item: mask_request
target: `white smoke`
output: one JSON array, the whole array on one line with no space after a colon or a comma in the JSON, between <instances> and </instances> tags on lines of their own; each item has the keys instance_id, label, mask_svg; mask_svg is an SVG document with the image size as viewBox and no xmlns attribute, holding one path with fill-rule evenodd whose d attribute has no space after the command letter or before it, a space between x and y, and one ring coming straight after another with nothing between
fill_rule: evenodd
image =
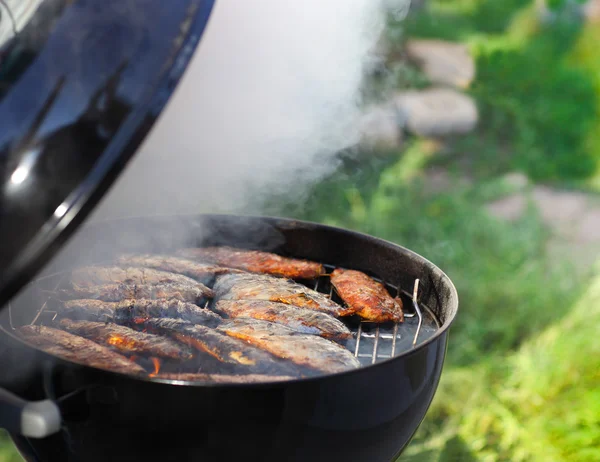
<instances>
[{"instance_id":1,"label":"white smoke","mask_svg":"<svg viewBox=\"0 0 600 462\"><path fill-rule=\"evenodd\" d=\"M316 180L335 168L334 153L359 141L360 135L356 127L361 111L360 91L365 65L383 29L385 8L401 13L407 10L411 0L305 0L298 2L279 0L218 0L193 62L164 113L136 156L96 212L95 218L133 215L256 210L266 192L286 191L293 185Z\"/></svg>"}]
</instances>

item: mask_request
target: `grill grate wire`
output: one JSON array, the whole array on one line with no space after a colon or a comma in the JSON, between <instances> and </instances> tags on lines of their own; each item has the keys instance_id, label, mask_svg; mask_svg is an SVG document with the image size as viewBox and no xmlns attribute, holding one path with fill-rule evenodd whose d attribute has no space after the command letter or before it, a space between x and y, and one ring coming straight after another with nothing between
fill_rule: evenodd
<instances>
[{"instance_id":1,"label":"grill grate wire","mask_svg":"<svg viewBox=\"0 0 600 462\"><path fill-rule=\"evenodd\" d=\"M352 329L356 336L355 341L355 346L351 350L357 358L363 362L374 364L380 360L384 360L396 356L398 340L404 337L399 332L400 323L393 323L392 327L367 321L360 321L354 329ZM419 319L412 342L413 349L417 344L423 324L423 314L418 302L419 285L420 281L416 278L411 299L414 312L406 312L406 305L405 310L404 317L409 319L415 317ZM393 286L375 278L374 279L384 284L390 293L396 292L396 297L400 297L402 293L400 286ZM313 287L313 290L323 293L321 285L324 280L328 280L330 275L329 274L317 279ZM334 286L329 283L328 297L333 299L335 295ZM427 309L427 312L437 326L437 321L433 315ZM382 352L380 346L385 346L390 352ZM328 270L331 271L335 268L325 265Z\"/></svg>"}]
</instances>

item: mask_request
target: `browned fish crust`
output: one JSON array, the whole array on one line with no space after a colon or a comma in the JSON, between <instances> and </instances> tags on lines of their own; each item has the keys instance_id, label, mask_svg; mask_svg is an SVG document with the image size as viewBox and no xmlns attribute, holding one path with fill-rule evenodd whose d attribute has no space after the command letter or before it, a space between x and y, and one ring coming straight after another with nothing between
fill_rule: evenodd
<instances>
[{"instance_id":1,"label":"browned fish crust","mask_svg":"<svg viewBox=\"0 0 600 462\"><path fill-rule=\"evenodd\" d=\"M131 374L145 374L144 368L104 346L98 344L90 340L54 328L42 326L23 326L16 331L30 344L48 353L76 363L116 372Z\"/></svg>"},{"instance_id":2,"label":"browned fish crust","mask_svg":"<svg viewBox=\"0 0 600 462\"><path fill-rule=\"evenodd\" d=\"M151 319L139 325L149 331L166 335L209 355L221 363L248 369L254 373L263 374L286 375L299 376L299 370L294 365L281 360L264 351L239 340L232 338L217 330L173 319Z\"/></svg>"},{"instance_id":3,"label":"browned fish crust","mask_svg":"<svg viewBox=\"0 0 600 462\"><path fill-rule=\"evenodd\" d=\"M219 276L214 286L216 300L266 300L323 312L335 316L345 316L347 309L339 305L320 293L310 289L303 285L288 280L266 275L252 274L234 274Z\"/></svg>"},{"instance_id":4,"label":"browned fish crust","mask_svg":"<svg viewBox=\"0 0 600 462\"><path fill-rule=\"evenodd\" d=\"M221 247L192 248L179 250L178 254L187 258L195 259L201 261L209 261L222 265L237 268L256 273L264 273L294 279L313 279L319 277L325 272L322 264L305 260L294 259L284 257L268 252L245 250L228 247Z\"/></svg>"},{"instance_id":5,"label":"browned fish crust","mask_svg":"<svg viewBox=\"0 0 600 462\"><path fill-rule=\"evenodd\" d=\"M237 319L221 324L217 329L232 337L236 338L262 349L278 357L286 359L299 365L323 372L331 373L349 370L360 367L360 362L345 348L333 342L317 336L300 334L282 325L253 319Z\"/></svg>"},{"instance_id":6,"label":"browned fish crust","mask_svg":"<svg viewBox=\"0 0 600 462\"><path fill-rule=\"evenodd\" d=\"M84 337L97 343L106 345L127 354L138 354L161 358L180 360L192 359L192 351L186 345L180 344L170 339L160 336L136 331L127 327L117 325L86 321L74 321L67 319L62 319L59 324L60 327L70 333Z\"/></svg>"},{"instance_id":7,"label":"browned fish crust","mask_svg":"<svg viewBox=\"0 0 600 462\"><path fill-rule=\"evenodd\" d=\"M74 286L83 287L88 287L109 284L121 283L132 284L149 284L172 283L186 284L193 286L200 284L195 279L179 274L149 268L137 267L101 266L89 266L75 269L71 275L71 282Z\"/></svg>"},{"instance_id":8,"label":"browned fish crust","mask_svg":"<svg viewBox=\"0 0 600 462\"><path fill-rule=\"evenodd\" d=\"M166 373L155 376L158 379L207 383L224 384L230 383L243 384L250 383L273 382L279 382L293 380L297 377L287 376L273 376L256 374L242 375L203 374L185 373L178 374L176 373Z\"/></svg>"},{"instance_id":9,"label":"browned fish crust","mask_svg":"<svg viewBox=\"0 0 600 462\"><path fill-rule=\"evenodd\" d=\"M402 301L398 298L395 299L390 296L384 285L374 280L364 273L355 270L335 269L331 276L331 282L336 291L348 306L352 312L366 320L380 323L389 321L400 322L404 320Z\"/></svg>"},{"instance_id":10,"label":"browned fish crust","mask_svg":"<svg viewBox=\"0 0 600 462\"><path fill-rule=\"evenodd\" d=\"M83 300L71 300L62 302L59 311L62 316L77 320L87 320L101 322L111 322L122 325L127 325L151 318L167 318L180 319L195 323L214 326L218 324L222 319L219 315L209 310L190 303L182 302L178 300L126 300L119 302L105 302L98 300L81 299Z\"/></svg>"},{"instance_id":11,"label":"browned fish crust","mask_svg":"<svg viewBox=\"0 0 600 462\"><path fill-rule=\"evenodd\" d=\"M215 310L225 314L231 318L250 318L278 323L300 333L318 335L326 338L347 339L352 337L351 331L339 320L325 313L280 303L260 300L221 300L215 305Z\"/></svg>"},{"instance_id":12,"label":"browned fish crust","mask_svg":"<svg viewBox=\"0 0 600 462\"><path fill-rule=\"evenodd\" d=\"M59 291L59 296L64 299L94 299L109 302L117 302L129 299L146 299L150 300L163 299L172 299L190 303L200 302L205 298L211 298L215 295L212 290L200 283L196 283L192 285L176 283L140 284L131 284L121 283L119 284L109 284L85 287L75 286L69 289L63 289Z\"/></svg>"},{"instance_id":13,"label":"browned fish crust","mask_svg":"<svg viewBox=\"0 0 600 462\"><path fill-rule=\"evenodd\" d=\"M217 275L235 272L239 272L239 270L219 266L212 264L202 263L192 260L174 256L146 254L140 255L123 255L117 259L117 264L132 267L140 267L151 268L177 274L181 274L203 282L211 280Z\"/></svg>"}]
</instances>

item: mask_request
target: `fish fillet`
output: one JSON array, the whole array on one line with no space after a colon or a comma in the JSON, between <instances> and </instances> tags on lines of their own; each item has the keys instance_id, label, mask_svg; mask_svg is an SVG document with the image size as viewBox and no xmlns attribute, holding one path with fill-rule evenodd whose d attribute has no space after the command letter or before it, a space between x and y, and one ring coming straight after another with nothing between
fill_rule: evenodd
<instances>
[{"instance_id":1,"label":"fish fillet","mask_svg":"<svg viewBox=\"0 0 600 462\"><path fill-rule=\"evenodd\" d=\"M250 318L272 322L283 325L297 332L321 336L326 338L347 339L352 337L351 331L339 320L325 313L301 308L276 302L260 300L220 300L215 307L215 311L226 314L229 318Z\"/></svg>"},{"instance_id":2,"label":"fish fillet","mask_svg":"<svg viewBox=\"0 0 600 462\"><path fill-rule=\"evenodd\" d=\"M299 334L284 326L266 321L238 319L221 324L217 329L230 336L244 341L252 345L267 351L275 356L289 360L299 365L314 369L322 372L331 373L349 370L360 367L359 361L345 348L333 342L317 336L311 335Z\"/></svg>"},{"instance_id":3,"label":"fish fillet","mask_svg":"<svg viewBox=\"0 0 600 462\"><path fill-rule=\"evenodd\" d=\"M350 310L365 320L381 323L390 321L399 322L403 322L404 318L402 307L402 301L398 298L392 298L382 283L377 282L364 273L353 270L335 269L331 276L331 282L336 291L348 306Z\"/></svg>"},{"instance_id":4,"label":"fish fillet","mask_svg":"<svg viewBox=\"0 0 600 462\"><path fill-rule=\"evenodd\" d=\"M224 246L222 247L192 248L179 250L178 254L184 257L201 261L208 261L230 267L237 268L256 273L264 273L294 279L313 279L318 277L324 273L323 265L319 263L303 260L288 258L267 252L238 249Z\"/></svg>"},{"instance_id":5,"label":"fish fillet","mask_svg":"<svg viewBox=\"0 0 600 462\"><path fill-rule=\"evenodd\" d=\"M113 351L90 340L54 328L43 326L32 326L28 325L17 329L19 335L32 345L50 354L81 364L102 369L131 374L142 374L146 371L140 366L127 358Z\"/></svg>"}]
</instances>

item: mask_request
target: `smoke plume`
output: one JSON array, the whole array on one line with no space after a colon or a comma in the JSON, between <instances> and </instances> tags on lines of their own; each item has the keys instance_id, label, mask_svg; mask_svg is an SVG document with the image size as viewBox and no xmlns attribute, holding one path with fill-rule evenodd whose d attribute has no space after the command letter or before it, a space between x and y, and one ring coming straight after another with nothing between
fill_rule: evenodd
<instances>
[{"instance_id":1,"label":"smoke plume","mask_svg":"<svg viewBox=\"0 0 600 462\"><path fill-rule=\"evenodd\" d=\"M390 9L399 14L406 10L411 0L305 0L301 2L274 0L219 0L192 63L166 110L136 156L96 212L95 218L136 215L232 211L258 211L265 194L275 195L292 187L315 181L335 168L334 154L358 141L357 121L360 115L360 90L365 66L383 29L385 10Z\"/></svg>"}]
</instances>

